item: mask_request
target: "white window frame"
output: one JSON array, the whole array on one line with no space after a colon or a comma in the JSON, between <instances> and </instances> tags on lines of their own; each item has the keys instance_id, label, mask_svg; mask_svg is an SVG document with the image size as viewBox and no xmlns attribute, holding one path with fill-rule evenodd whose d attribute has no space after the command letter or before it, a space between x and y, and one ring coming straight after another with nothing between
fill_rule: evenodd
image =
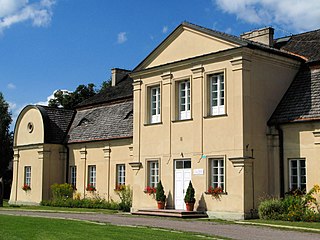
<instances>
[{"instance_id":1,"label":"white window frame","mask_svg":"<svg viewBox=\"0 0 320 240\"><path fill-rule=\"evenodd\" d=\"M96 165L89 165L88 168L88 184L92 186L96 187Z\"/></svg>"},{"instance_id":2,"label":"white window frame","mask_svg":"<svg viewBox=\"0 0 320 240\"><path fill-rule=\"evenodd\" d=\"M151 160L149 161L148 162L148 182L147 180L148 185L147 186L156 188L160 178L159 173L159 161L157 160Z\"/></svg>"},{"instance_id":3,"label":"white window frame","mask_svg":"<svg viewBox=\"0 0 320 240\"><path fill-rule=\"evenodd\" d=\"M117 176L116 183L117 187L119 185L125 185L125 179L126 175L125 168L126 170L125 164L117 164L116 166Z\"/></svg>"},{"instance_id":4,"label":"white window frame","mask_svg":"<svg viewBox=\"0 0 320 240\"><path fill-rule=\"evenodd\" d=\"M306 160L297 158L298 159L289 159L289 186L290 190L298 189L302 190L306 190L306 180L307 175L306 168ZM292 166L294 161L296 161L297 165L296 166L297 173L295 176L293 173L293 166ZM295 177L297 178L297 182L295 183L293 182L293 178ZM304 163L304 167L301 166L302 160ZM305 182L302 181L304 177L305 181ZM295 185L298 187L294 188L294 186ZM302 186L303 185L305 186L303 189ZM304 175L303 173L304 170Z\"/></svg>"},{"instance_id":5,"label":"white window frame","mask_svg":"<svg viewBox=\"0 0 320 240\"><path fill-rule=\"evenodd\" d=\"M186 80L178 82L178 100L179 120L191 119L191 84L190 80Z\"/></svg>"},{"instance_id":6,"label":"white window frame","mask_svg":"<svg viewBox=\"0 0 320 240\"><path fill-rule=\"evenodd\" d=\"M77 176L77 167L75 166L70 166L70 183L75 189L77 182L76 180Z\"/></svg>"},{"instance_id":7,"label":"white window frame","mask_svg":"<svg viewBox=\"0 0 320 240\"><path fill-rule=\"evenodd\" d=\"M209 105L210 115L212 116L225 114L225 81L224 72L219 73L213 74L209 76ZM216 86L215 90L214 86Z\"/></svg>"},{"instance_id":8,"label":"white window frame","mask_svg":"<svg viewBox=\"0 0 320 240\"><path fill-rule=\"evenodd\" d=\"M212 188L221 187L224 192L226 187L225 184L225 160L224 158L220 158L216 157L218 158L209 158L209 165L210 171L209 182L209 186L210 186L214 187ZM217 180L215 180L215 178L216 176Z\"/></svg>"},{"instance_id":9,"label":"white window frame","mask_svg":"<svg viewBox=\"0 0 320 240\"><path fill-rule=\"evenodd\" d=\"M150 123L159 123L161 120L161 92L160 85L158 85L156 86L150 87L149 91L150 111Z\"/></svg>"},{"instance_id":10,"label":"white window frame","mask_svg":"<svg viewBox=\"0 0 320 240\"><path fill-rule=\"evenodd\" d=\"M31 166L25 166L25 170L24 168L25 171L24 184L30 187L31 185Z\"/></svg>"}]
</instances>

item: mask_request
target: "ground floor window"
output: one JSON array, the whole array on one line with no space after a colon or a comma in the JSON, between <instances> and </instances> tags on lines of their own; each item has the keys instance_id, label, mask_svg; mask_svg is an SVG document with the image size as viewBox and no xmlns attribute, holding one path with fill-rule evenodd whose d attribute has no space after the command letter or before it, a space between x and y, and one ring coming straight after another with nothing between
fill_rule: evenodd
<instances>
[{"instance_id":1,"label":"ground floor window","mask_svg":"<svg viewBox=\"0 0 320 240\"><path fill-rule=\"evenodd\" d=\"M116 165L117 176L116 183L117 186L121 185L125 185L125 164L120 164Z\"/></svg>"},{"instance_id":2,"label":"ground floor window","mask_svg":"<svg viewBox=\"0 0 320 240\"><path fill-rule=\"evenodd\" d=\"M289 162L289 184L290 190L300 189L301 190L306 190L306 164L305 159L290 159Z\"/></svg>"},{"instance_id":3,"label":"ground floor window","mask_svg":"<svg viewBox=\"0 0 320 240\"><path fill-rule=\"evenodd\" d=\"M210 159L209 160L209 168L210 172L209 179L209 187L216 188L221 188L224 192L225 190L225 172L224 159L222 158L212 158Z\"/></svg>"},{"instance_id":4,"label":"ground floor window","mask_svg":"<svg viewBox=\"0 0 320 240\"><path fill-rule=\"evenodd\" d=\"M31 166L25 166L24 172L25 174L24 181L24 185L29 186L30 188L31 184Z\"/></svg>"},{"instance_id":5,"label":"ground floor window","mask_svg":"<svg viewBox=\"0 0 320 240\"><path fill-rule=\"evenodd\" d=\"M94 165L89 165L88 168L88 185L94 187L96 187L96 166Z\"/></svg>"},{"instance_id":6,"label":"ground floor window","mask_svg":"<svg viewBox=\"0 0 320 240\"><path fill-rule=\"evenodd\" d=\"M157 161L148 161L148 174L147 179L148 177L147 186L154 188L156 188L159 181L159 162Z\"/></svg>"},{"instance_id":7,"label":"ground floor window","mask_svg":"<svg viewBox=\"0 0 320 240\"><path fill-rule=\"evenodd\" d=\"M70 183L73 187L75 190L76 186L76 181L77 171L77 167L75 166L71 166L70 169Z\"/></svg>"}]
</instances>

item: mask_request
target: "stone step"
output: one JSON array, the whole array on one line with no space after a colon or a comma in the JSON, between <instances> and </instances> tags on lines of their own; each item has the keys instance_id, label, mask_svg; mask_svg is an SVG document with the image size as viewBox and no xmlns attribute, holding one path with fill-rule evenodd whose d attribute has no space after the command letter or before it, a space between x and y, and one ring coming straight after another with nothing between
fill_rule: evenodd
<instances>
[{"instance_id":1,"label":"stone step","mask_svg":"<svg viewBox=\"0 0 320 240\"><path fill-rule=\"evenodd\" d=\"M136 211L131 213L131 214L135 215L139 215L158 216L167 217L186 218L207 218L208 216L205 212L201 211L186 211L182 210L166 209L140 209Z\"/></svg>"}]
</instances>

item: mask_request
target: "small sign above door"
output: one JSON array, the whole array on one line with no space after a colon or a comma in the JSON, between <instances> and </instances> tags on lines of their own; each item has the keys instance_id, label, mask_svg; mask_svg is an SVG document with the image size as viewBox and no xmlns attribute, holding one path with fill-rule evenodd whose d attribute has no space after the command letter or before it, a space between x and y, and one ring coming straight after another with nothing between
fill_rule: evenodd
<instances>
[{"instance_id":1,"label":"small sign above door","mask_svg":"<svg viewBox=\"0 0 320 240\"><path fill-rule=\"evenodd\" d=\"M193 169L193 175L203 175L204 173L204 169Z\"/></svg>"}]
</instances>

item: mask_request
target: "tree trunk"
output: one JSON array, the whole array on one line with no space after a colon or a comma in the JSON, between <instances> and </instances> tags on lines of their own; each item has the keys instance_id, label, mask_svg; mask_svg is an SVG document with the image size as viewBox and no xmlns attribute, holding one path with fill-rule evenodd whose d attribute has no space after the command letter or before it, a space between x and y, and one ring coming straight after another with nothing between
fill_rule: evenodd
<instances>
[{"instance_id":1,"label":"tree trunk","mask_svg":"<svg viewBox=\"0 0 320 240\"><path fill-rule=\"evenodd\" d=\"M0 181L0 207L3 207L3 202L4 190L4 186L3 181L1 176Z\"/></svg>"}]
</instances>

